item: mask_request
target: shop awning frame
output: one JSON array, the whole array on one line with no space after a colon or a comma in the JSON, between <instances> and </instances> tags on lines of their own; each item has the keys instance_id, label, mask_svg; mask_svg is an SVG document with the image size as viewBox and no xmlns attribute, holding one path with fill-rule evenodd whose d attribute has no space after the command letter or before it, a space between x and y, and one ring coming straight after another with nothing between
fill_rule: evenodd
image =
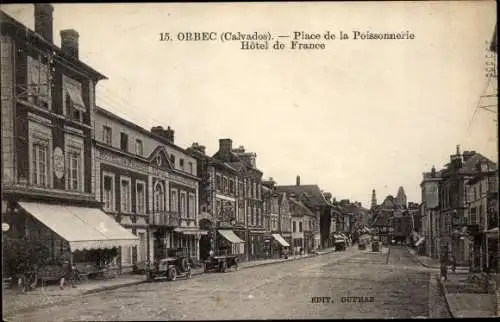
<instances>
[{"instance_id":1,"label":"shop awning frame","mask_svg":"<svg viewBox=\"0 0 500 322\"><path fill-rule=\"evenodd\" d=\"M19 202L20 207L26 211L39 221L68 242L70 246L71 251L77 251L95 249L107 249L115 247L130 246L135 246L139 244L139 238L123 227L112 218L98 208L92 208L32 202Z\"/></svg>"},{"instance_id":2,"label":"shop awning frame","mask_svg":"<svg viewBox=\"0 0 500 322\"><path fill-rule=\"evenodd\" d=\"M241 239L231 230L218 230L218 231L225 239L234 244L243 243L245 243L245 241Z\"/></svg>"},{"instance_id":3,"label":"shop awning frame","mask_svg":"<svg viewBox=\"0 0 500 322\"><path fill-rule=\"evenodd\" d=\"M289 247L290 246L288 242L279 234L272 234L273 238L281 244L281 245L285 247Z\"/></svg>"}]
</instances>

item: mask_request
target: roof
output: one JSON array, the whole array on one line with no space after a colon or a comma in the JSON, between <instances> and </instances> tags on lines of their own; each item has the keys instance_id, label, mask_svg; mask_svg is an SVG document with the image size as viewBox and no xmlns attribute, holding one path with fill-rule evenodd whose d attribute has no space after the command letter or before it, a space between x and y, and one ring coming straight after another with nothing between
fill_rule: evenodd
<instances>
[{"instance_id":1,"label":"roof","mask_svg":"<svg viewBox=\"0 0 500 322\"><path fill-rule=\"evenodd\" d=\"M57 59L63 60L63 63L76 65L76 67L94 76L94 78L101 80L103 79L107 79L107 77L97 71L79 59L68 54L62 51L62 49L35 32L0 9L0 20L2 25L1 29L4 31L11 29L11 27L22 32L19 33L16 32L16 36L20 38L24 38L25 41L34 46L40 47L47 47L54 51L57 55Z\"/></svg>"},{"instance_id":2,"label":"roof","mask_svg":"<svg viewBox=\"0 0 500 322\"><path fill-rule=\"evenodd\" d=\"M293 194L299 198L304 195L304 202L309 205L314 207L317 206L327 206L332 205L325 198L318 185L290 185L288 186L276 186L276 189L281 192L285 192L290 195Z\"/></svg>"},{"instance_id":3,"label":"roof","mask_svg":"<svg viewBox=\"0 0 500 322\"><path fill-rule=\"evenodd\" d=\"M474 177L468 180L467 184L470 185L474 184L483 179L489 177L494 177L498 176L498 170L494 170L494 171L481 172L477 173Z\"/></svg>"},{"instance_id":4,"label":"roof","mask_svg":"<svg viewBox=\"0 0 500 322\"><path fill-rule=\"evenodd\" d=\"M490 166L495 169L497 169L496 163L490 160L479 153L475 153L475 154L468 158L466 162L464 162L461 169L460 170L461 173L473 173L477 172L476 168L476 164L480 162L481 161L485 162Z\"/></svg>"},{"instance_id":5,"label":"roof","mask_svg":"<svg viewBox=\"0 0 500 322\"><path fill-rule=\"evenodd\" d=\"M296 214L298 209L300 209L307 215L311 216L315 216L315 214L306 206L301 202L297 200L294 198L289 198L289 201L290 199L292 205L291 210L292 215ZM298 213L298 215L302 215L302 213Z\"/></svg>"},{"instance_id":6,"label":"roof","mask_svg":"<svg viewBox=\"0 0 500 322\"><path fill-rule=\"evenodd\" d=\"M131 128L160 142L163 144L176 149L177 151L187 152L186 150L180 147L160 136L138 125L119 116L101 107L96 106L95 111L107 117L119 122L124 125Z\"/></svg>"}]
</instances>

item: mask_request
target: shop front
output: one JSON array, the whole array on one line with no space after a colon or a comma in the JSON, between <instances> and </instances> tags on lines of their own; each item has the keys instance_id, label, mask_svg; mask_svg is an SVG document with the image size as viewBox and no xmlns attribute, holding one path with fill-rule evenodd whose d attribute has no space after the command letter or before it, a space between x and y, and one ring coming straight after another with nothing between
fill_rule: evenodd
<instances>
[{"instance_id":1,"label":"shop front","mask_svg":"<svg viewBox=\"0 0 500 322\"><path fill-rule=\"evenodd\" d=\"M286 257L289 253L289 249L290 245L280 234L272 234L273 239L274 237L273 246L273 257L276 258Z\"/></svg>"},{"instance_id":2,"label":"shop front","mask_svg":"<svg viewBox=\"0 0 500 322\"><path fill-rule=\"evenodd\" d=\"M8 274L18 276L29 270L36 271L40 280L45 281L58 280L65 274L61 270L63 260L71 262L81 276L92 278L104 277L109 278L121 273L120 248L139 245L139 239L124 228L113 219L97 208L23 201L14 206L14 215L10 216L12 230L7 234L6 239L12 246L3 257L9 267Z\"/></svg>"}]
</instances>

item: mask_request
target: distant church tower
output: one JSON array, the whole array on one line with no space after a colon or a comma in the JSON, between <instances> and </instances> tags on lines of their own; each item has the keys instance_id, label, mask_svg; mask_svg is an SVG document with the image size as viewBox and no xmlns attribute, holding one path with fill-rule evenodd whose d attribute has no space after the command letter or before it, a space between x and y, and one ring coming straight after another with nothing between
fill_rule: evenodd
<instances>
[{"instance_id":1,"label":"distant church tower","mask_svg":"<svg viewBox=\"0 0 500 322\"><path fill-rule=\"evenodd\" d=\"M396 200L397 205L403 208L407 208L407 198L403 187L401 186L400 186L397 193Z\"/></svg>"},{"instance_id":2,"label":"distant church tower","mask_svg":"<svg viewBox=\"0 0 500 322\"><path fill-rule=\"evenodd\" d=\"M371 205L371 209L374 209L377 205L376 192L374 188L372 191Z\"/></svg>"}]
</instances>

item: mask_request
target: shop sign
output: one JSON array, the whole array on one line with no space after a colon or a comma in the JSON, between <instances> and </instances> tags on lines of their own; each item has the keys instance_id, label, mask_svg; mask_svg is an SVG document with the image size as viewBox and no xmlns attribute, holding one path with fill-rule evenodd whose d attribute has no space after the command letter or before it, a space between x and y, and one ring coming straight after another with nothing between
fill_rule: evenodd
<instances>
[{"instance_id":1,"label":"shop sign","mask_svg":"<svg viewBox=\"0 0 500 322\"><path fill-rule=\"evenodd\" d=\"M62 179L64 175L64 169L65 165L64 158L64 154L61 148L57 146L57 147L54 148L53 155L54 163L53 161L54 167L54 171L55 175L58 179Z\"/></svg>"},{"instance_id":2,"label":"shop sign","mask_svg":"<svg viewBox=\"0 0 500 322\"><path fill-rule=\"evenodd\" d=\"M7 223L2 223L2 231L6 232L7 231L10 229L10 225Z\"/></svg>"}]
</instances>

